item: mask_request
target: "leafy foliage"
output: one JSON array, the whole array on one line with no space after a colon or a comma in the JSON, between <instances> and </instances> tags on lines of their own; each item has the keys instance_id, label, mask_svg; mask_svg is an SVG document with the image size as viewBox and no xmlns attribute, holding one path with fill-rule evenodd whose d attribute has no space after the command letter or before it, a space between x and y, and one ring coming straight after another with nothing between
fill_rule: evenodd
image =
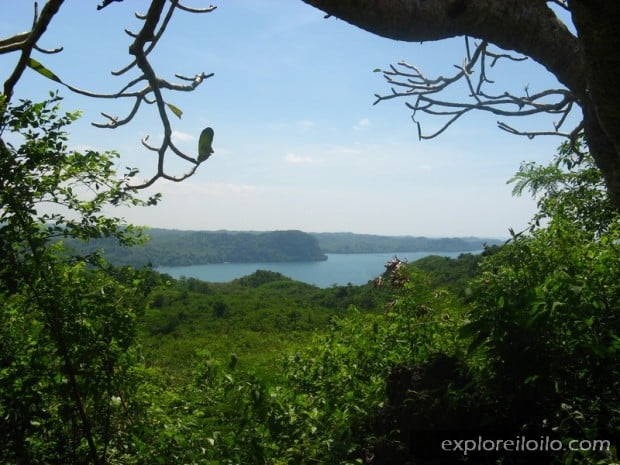
<instances>
[{"instance_id":1,"label":"leafy foliage","mask_svg":"<svg viewBox=\"0 0 620 465\"><path fill-rule=\"evenodd\" d=\"M474 346L480 344L489 366L491 391L502 404L506 415L514 426L527 425L531 430L548 429L563 438L618 438L620 434L619 414L620 328L618 317L620 309L620 219L608 200L599 174L587 156L577 164L563 148L555 163L547 168L526 164L515 177L517 193L527 188L540 195L539 209L528 234L515 234L510 244L482 263L482 271L476 282L475 309L472 322L463 329L463 333L474 335ZM570 171L561 171L560 166L569 167Z\"/></svg>"},{"instance_id":2,"label":"leafy foliage","mask_svg":"<svg viewBox=\"0 0 620 465\"><path fill-rule=\"evenodd\" d=\"M104 257L111 263L118 265L142 266L148 264L155 266L177 266L212 263L221 263L315 261L325 260L326 256L320 249L316 239L312 235L299 231L243 232L217 231L213 232L199 231L183 231L159 229L151 229L149 233L149 241L131 249L121 247L114 240L104 239L92 241L87 244L72 240L66 245L81 253L88 253L102 249Z\"/></svg>"},{"instance_id":3,"label":"leafy foliage","mask_svg":"<svg viewBox=\"0 0 620 465\"><path fill-rule=\"evenodd\" d=\"M589 233L595 238L600 234L609 232L609 228L617 222L618 213L609 197L599 169L595 165L593 160L590 156L579 151L575 152L575 147L567 143L561 146L554 162L547 166L542 166L532 163L524 163L514 177L509 181L514 184L513 195L521 195L527 188L534 197L538 197L538 211L533 220L529 231L534 231L553 219L575 223L583 233Z\"/></svg>"},{"instance_id":4,"label":"leafy foliage","mask_svg":"<svg viewBox=\"0 0 620 465\"><path fill-rule=\"evenodd\" d=\"M388 264L386 273L373 284L321 289L263 270L223 285L190 278L176 280L149 269L111 268L95 251L79 255L66 250L64 242L105 238L125 246L140 242L140 231L104 214L105 206L154 204L158 197L141 201L127 184L137 171L130 170L118 180L114 168L115 153L69 151L64 128L79 115L59 113L54 95L48 102L4 106L1 123L0 192L0 408L1 459L3 463L141 464L164 463L228 464L401 463L418 459L425 433L461 427L552 435L561 439L620 438L619 383L620 221L588 156L576 160L565 147L551 167L524 164L513 180L518 194L528 189L538 196L539 210L530 227L500 248L487 248L482 256L462 255L457 259L430 257L410 265L396 259ZM568 451L551 459L563 463L612 463L617 452ZM484 457L485 463L528 463L529 457ZM306 235L284 244L290 253L307 242ZM260 239L267 243L282 242L283 235Z\"/></svg>"},{"instance_id":5,"label":"leafy foliage","mask_svg":"<svg viewBox=\"0 0 620 465\"><path fill-rule=\"evenodd\" d=\"M84 257L70 257L54 239L61 237L85 239L109 236L126 245L137 241L133 228L123 227L121 219L107 217L102 212L105 205L156 203L157 197L141 202L126 184L137 171L129 170L123 178L116 179L113 167L116 153L82 152L68 150L65 127L79 116L75 113L60 114L55 95L49 101L38 103L23 101L17 106L4 108L0 121L0 248L0 349L0 409L2 442L0 452L3 463L114 463L119 450L124 447L125 432L130 425L131 391L134 379L130 371L135 362L135 321L146 287L141 275L130 270L111 270L95 255ZM5 144L5 135L12 141Z\"/></svg>"},{"instance_id":6,"label":"leafy foliage","mask_svg":"<svg viewBox=\"0 0 620 465\"><path fill-rule=\"evenodd\" d=\"M365 442L368 419L382 408L385 398L385 380L394 364L423 359L429 354L441 351L457 353L462 345L456 334L463 312L462 306L447 292L434 292L423 273L403 267L400 278L405 285L400 289L385 288L372 290L369 286L322 289L285 279L275 273L261 271L231 283L201 286L194 280L171 281L170 286L156 295L166 295L157 311L162 315L178 315L181 307L185 313L171 333L152 335L145 339L146 355L163 374L174 374L167 386L155 392L156 415L164 415L175 433L172 445L155 433L154 442L165 441L156 454L176 461L188 456L215 463L356 463ZM368 292L379 294L377 302L386 302L385 312L362 312L347 303ZM209 310L209 302L216 309L225 308L226 315L221 317ZM151 325L155 316L150 309L145 316L146 324ZM332 309L321 307L321 302L338 303ZM259 345L252 335L259 335Z\"/></svg>"},{"instance_id":7,"label":"leafy foliage","mask_svg":"<svg viewBox=\"0 0 620 465\"><path fill-rule=\"evenodd\" d=\"M384 236L364 234L344 233L313 233L318 240L321 248L325 253L379 253L384 252L388 253L399 252L449 252L478 251L482 249L485 242L496 243L494 239L473 238L437 238L406 236Z\"/></svg>"},{"instance_id":8,"label":"leafy foliage","mask_svg":"<svg viewBox=\"0 0 620 465\"><path fill-rule=\"evenodd\" d=\"M415 267L427 273L432 282L432 287L443 287L448 289L461 297L468 297L471 292L470 285L470 281L478 274L480 264L484 258L493 254L499 249L498 245L486 246L482 253L476 255L469 253L459 255L456 259L435 255L430 255L417 260L413 264Z\"/></svg>"}]
</instances>

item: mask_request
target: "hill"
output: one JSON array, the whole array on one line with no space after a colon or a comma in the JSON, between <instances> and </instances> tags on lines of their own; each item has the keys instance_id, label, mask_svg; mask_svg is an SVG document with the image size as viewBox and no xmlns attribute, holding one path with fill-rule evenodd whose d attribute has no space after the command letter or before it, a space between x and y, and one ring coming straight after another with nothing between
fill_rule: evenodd
<instances>
[{"instance_id":1,"label":"hill","mask_svg":"<svg viewBox=\"0 0 620 465\"><path fill-rule=\"evenodd\" d=\"M349 233L311 233L317 239L321 250L325 253L369 253L402 252L471 252L483 250L485 244L491 245L503 243L497 239L470 237L433 238L419 236L386 236Z\"/></svg>"},{"instance_id":2,"label":"hill","mask_svg":"<svg viewBox=\"0 0 620 465\"><path fill-rule=\"evenodd\" d=\"M296 230L263 232L241 231L194 231L163 229L154 228L147 231L149 241L140 246L128 248L120 246L110 239L102 239L85 243L74 240L67 240L65 245L81 254L91 253L101 249L107 260L116 265L126 265L139 266L151 263L154 266L179 266L224 263L259 263L274 262L319 261L327 259L326 253L364 253L419 252L441 253L450 252L474 252L483 249L484 244L497 244L497 240L471 237L461 238L434 238L407 236L385 236L349 233L308 233Z\"/></svg>"},{"instance_id":3,"label":"hill","mask_svg":"<svg viewBox=\"0 0 620 465\"><path fill-rule=\"evenodd\" d=\"M155 266L179 266L216 263L250 263L308 261L321 261L327 258L319 247L317 239L309 234L297 230L264 232L198 231L189 231L158 229L149 229L148 234L150 240L143 245L129 248L120 246L111 240L100 240L83 243L76 241L68 241L67 245L80 253L90 253L102 249L107 260L116 265L129 265L138 266L148 264Z\"/></svg>"}]
</instances>

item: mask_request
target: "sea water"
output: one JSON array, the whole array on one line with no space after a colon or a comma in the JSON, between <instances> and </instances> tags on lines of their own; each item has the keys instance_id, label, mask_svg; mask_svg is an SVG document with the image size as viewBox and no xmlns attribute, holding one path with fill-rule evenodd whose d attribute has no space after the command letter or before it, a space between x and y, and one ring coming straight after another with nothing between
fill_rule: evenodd
<instances>
[{"instance_id":1,"label":"sea water","mask_svg":"<svg viewBox=\"0 0 620 465\"><path fill-rule=\"evenodd\" d=\"M267 270L281 273L289 278L324 288L336 285L359 285L364 284L382 274L385 270L385 264L394 257L411 262L429 255L438 255L456 258L462 253L480 253L481 251L468 252L436 253L423 252L344 254L328 254L328 259L324 261L297 262L257 263L229 263L166 267L158 267L157 271L168 274L175 278L191 277L210 282L227 282L237 278L251 274L258 270Z\"/></svg>"}]
</instances>

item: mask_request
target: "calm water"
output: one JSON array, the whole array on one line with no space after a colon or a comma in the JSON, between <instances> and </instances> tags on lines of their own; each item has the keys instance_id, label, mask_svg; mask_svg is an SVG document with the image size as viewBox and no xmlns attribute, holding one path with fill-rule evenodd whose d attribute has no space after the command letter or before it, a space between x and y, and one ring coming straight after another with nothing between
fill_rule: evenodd
<instances>
[{"instance_id":1,"label":"calm water","mask_svg":"<svg viewBox=\"0 0 620 465\"><path fill-rule=\"evenodd\" d=\"M293 279L325 288L334 285L346 285L350 283L354 285L364 284L383 273L385 263L396 255L401 259L406 259L410 262L431 254L426 252L419 252L415 253L385 253L363 254L328 254L328 260L319 262L261 263L232 263L169 267L158 267L157 271L171 275L175 278L186 277L191 277L210 282L227 282L237 278L251 274L259 269L277 272ZM456 252L452 253L432 253L455 258L463 252Z\"/></svg>"}]
</instances>

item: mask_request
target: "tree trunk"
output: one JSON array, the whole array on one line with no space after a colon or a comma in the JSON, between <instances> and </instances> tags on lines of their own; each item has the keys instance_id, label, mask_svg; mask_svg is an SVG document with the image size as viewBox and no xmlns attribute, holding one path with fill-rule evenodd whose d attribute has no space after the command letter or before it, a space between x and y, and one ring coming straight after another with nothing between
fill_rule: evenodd
<instances>
[{"instance_id":1,"label":"tree trunk","mask_svg":"<svg viewBox=\"0 0 620 465\"><path fill-rule=\"evenodd\" d=\"M603 174L613 201L620 209L620 88L618 81L620 70L620 35L619 31L620 19L620 0L573 0L569 3L581 46L586 66L586 81L587 103L583 105L586 136L591 152Z\"/></svg>"}]
</instances>

